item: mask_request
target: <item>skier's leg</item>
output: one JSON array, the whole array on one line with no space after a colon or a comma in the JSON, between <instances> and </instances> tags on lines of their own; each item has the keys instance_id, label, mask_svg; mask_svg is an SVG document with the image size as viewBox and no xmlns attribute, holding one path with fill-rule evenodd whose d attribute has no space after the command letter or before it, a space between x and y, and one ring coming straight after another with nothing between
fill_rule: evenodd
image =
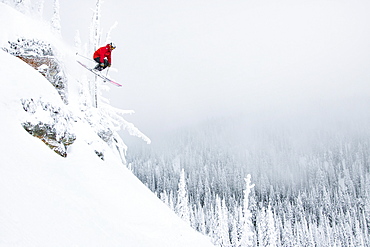
<instances>
[{"instance_id":1,"label":"skier's leg","mask_svg":"<svg viewBox=\"0 0 370 247\"><path fill-rule=\"evenodd\" d=\"M104 67L103 69L100 65L100 57L98 57L94 59L98 64L96 65L94 69L100 71L104 69Z\"/></svg>"},{"instance_id":2,"label":"skier's leg","mask_svg":"<svg viewBox=\"0 0 370 247\"><path fill-rule=\"evenodd\" d=\"M104 62L104 69L108 67L109 64L107 59L105 57Z\"/></svg>"}]
</instances>

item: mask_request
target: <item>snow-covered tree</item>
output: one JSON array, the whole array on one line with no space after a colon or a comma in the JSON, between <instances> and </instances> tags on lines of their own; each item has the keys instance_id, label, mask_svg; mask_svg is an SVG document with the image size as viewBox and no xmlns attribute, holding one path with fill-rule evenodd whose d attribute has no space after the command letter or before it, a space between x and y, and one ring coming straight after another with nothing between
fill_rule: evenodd
<instances>
[{"instance_id":1,"label":"snow-covered tree","mask_svg":"<svg viewBox=\"0 0 370 247\"><path fill-rule=\"evenodd\" d=\"M99 47L101 40L101 26L100 22L101 16L101 8L102 0L97 0L95 9L93 10L93 14L92 21L90 27L89 51L89 52L93 52L94 51ZM90 81L90 85L89 86L92 98L93 101L96 108L98 107L98 94L99 94L98 90L98 86L96 81Z\"/></svg>"},{"instance_id":2,"label":"snow-covered tree","mask_svg":"<svg viewBox=\"0 0 370 247\"><path fill-rule=\"evenodd\" d=\"M272 205L269 205L266 211L267 215L267 231L268 245L265 246L272 247L276 247L277 245L277 232L275 226L275 221L271 206Z\"/></svg>"},{"instance_id":3,"label":"snow-covered tree","mask_svg":"<svg viewBox=\"0 0 370 247\"><path fill-rule=\"evenodd\" d=\"M166 191L165 191L161 193L160 194L160 198L168 207L169 205L169 197Z\"/></svg>"},{"instance_id":4,"label":"snow-covered tree","mask_svg":"<svg viewBox=\"0 0 370 247\"><path fill-rule=\"evenodd\" d=\"M54 0L53 13L52 19L51 22L51 26L53 31L56 35L61 36L61 26L60 11L60 7L59 0Z\"/></svg>"},{"instance_id":5,"label":"snow-covered tree","mask_svg":"<svg viewBox=\"0 0 370 247\"><path fill-rule=\"evenodd\" d=\"M294 237L292 229L292 223L290 219L284 216L284 220L283 229L281 229L282 233L281 240L281 246L286 247L295 246L294 241Z\"/></svg>"},{"instance_id":6,"label":"snow-covered tree","mask_svg":"<svg viewBox=\"0 0 370 247\"><path fill-rule=\"evenodd\" d=\"M268 227L267 224L266 209L263 207L261 211L260 210L257 216L257 220L256 225L257 223L257 235L259 246L263 246L264 247L268 246L268 236L267 231Z\"/></svg>"},{"instance_id":7,"label":"snow-covered tree","mask_svg":"<svg viewBox=\"0 0 370 247\"><path fill-rule=\"evenodd\" d=\"M197 216L196 223L198 224L197 227L198 231L205 235L206 233L206 229L205 214L203 208L198 204Z\"/></svg>"},{"instance_id":8,"label":"snow-covered tree","mask_svg":"<svg viewBox=\"0 0 370 247\"><path fill-rule=\"evenodd\" d=\"M178 194L176 208L176 212L178 216L190 225L190 211L188 201L188 194L186 182L184 169L182 169L178 186Z\"/></svg>"},{"instance_id":9,"label":"snow-covered tree","mask_svg":"<svg viewBox=\"0 0 370 247\"><path fill-rule=\"evenodd\" d=\"M252 216L251 212L249 209L249 197L251 190L255 185L251 183L251 176L249 173L245 179L245 184L246 186L243 192L244 195L243 200L243 208L241 222L240 222L242 226L241 229L241 233L240 240L241 246L253 246L253 237L254 233L253 229Z\"/></svg>"},{"instance_id":10,"label":"snow-covered tree","mask_svg":"<svg viewBox=\"0 0 370 247\"><path fill-rule=\"evenodd\" d=\"M96 3L95 9L93 11L93 15L91 24L90 29L90 48L89 50L93 51L97 49L99 47L101 40L101 19L101 6L103 2L102 0L97 0Z\"/></svg>"},{"instance_id":11,"label":"snow-covered tree","mask_svg":"<svg viewBox=\"0 0 370 247\"><path fill-rule=\"evenodd\" d=\"M228 247L231 245L230 240L229 234L228 217L228 210L225 203L225 199L221 200L217 194L216 199L216 227L214 230L214 234L213 241L216 246L223 247Z\"/></svg>"},{"instance_id":12,"label":"snow-covered tree","mask_svg":"<svg viewBox=\"0 0 370 247\"><path fill-rule=\"evenodd\" d=\"M171 208L174 212L175 210L174 195L172 190L169 195L169 204L170 210Z\"/></svg>"},{"instance_id":13,"label":"snow-covered tree","mask_svg":"<svg viewBox=\"0 0 370 247\"><path fill-rule=\"evenodd\" d=\"M232 218L230 220L231 227L230 238L231 242L231 246L240 247L240 237L239 218L240 218L239 214L241 214L241 208L240 210L238 206L235 210L234 208L234 214Z\"/></svg>"},{"instance_id":14,"label":"snow-covered tree","mask_svg":"<svg viewBox=\"0 0 370 247\"><path fill-rule=\"evenodd\" d=\"M229 232L233 247L238 247L242 246L239 241L242 234L242 212L245 196L243 174L255 174L258 182L249 195L249 210L251 214L251 228L254 233L251 246L318 246L322 247L337 246L367 246L370 241L369 233L370 211L370 177L368 161L370 157L368 136L361 140L347 136L342 139L336 137L335 142L327 143L321 139L311 147L313 151L306 152L295 152L293 146L285 150L286 143L279 143L275 146L269 146L272 151L268 149L255 153L251 151L241 157L240 165L235 167L236 155L234 150L222 142L218 143L213 138L211 143L205 143L205 136L219 136L221 132L211 133L210 128L206 130L199 130L174 137L179 146L175 150L181 150L175 153L165 152L147 157L157 161L153 167L142 167L143 154L132 156L137 159L134 173L143 181L156 178L148 175L160 167L167 172L165 177L161 173L161 186L175 192L172 198L176 198L177 183L170 182L180 168L185 166L189 172L187 178L189 201L194 211L203 207L207 233L209 237L216 239L215 229L217 228L216 198L219 192L225 200L229 210ZM278 173L273 167L276 162L282 166L287 162L292 162L283 178L279 178ZM174 165L167 160L174 160L174 157L181 158L181 165ZM299 170L300 177L292 174L294 169ZM223 146L219 150L214 146ZM252 166L245 165L245 162L252 164Z\"/></svg>"},{"instance_id":15,"label":"snow-covered tree","mask_svg":"<svg viewBox=\"0 0 370 247\"><path fill-rule=\"evenodd\" d=\"M258 235L259 246L268 247L275 247L278 245L276 244L277 238L277 234L275 226L275 223L272 211L270 204L267 209L263 207L259 215L257 223Z\"/></svg>"}]
</instances>

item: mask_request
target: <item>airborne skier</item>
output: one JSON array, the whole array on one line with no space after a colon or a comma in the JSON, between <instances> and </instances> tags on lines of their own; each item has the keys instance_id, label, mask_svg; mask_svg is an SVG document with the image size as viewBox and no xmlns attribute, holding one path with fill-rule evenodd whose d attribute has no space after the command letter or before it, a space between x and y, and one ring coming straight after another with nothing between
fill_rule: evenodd
<instances>
[{"instance_id":1,"label":"airborne skier","mask_svg":"<svg viewBox=\"0 0 370 247\"><path fill-rule=\"evenodd\" d=\"M122 85L111 79L106 75L106 76L102 75L99 71L103 71L106 67L110 67L111 65L111 53L116 47L114 43L110 43L105 46L101 47L93 53L93 58L98 64L94 67L96 68L92 69L79 61L76 61L83 67L102 79L103 79L104 82L109 82L117 86L121 87ZM82 57L90 59L81 55L79 55Z\"/></svg>"},{"instance_id":2,"label":"airborne skier","mask_svg":"<svg viewBox=\"0 0 370 247\"><path fill-rule=\"evenodd\" d=\"M106 68L111 66L111 53L116 47L114 43L110 43L105 46L101 47L97 50L95 51L93 55L93 59L98 63L94 69L100 71L104 70Z\"/></svg>"}]
</instances>

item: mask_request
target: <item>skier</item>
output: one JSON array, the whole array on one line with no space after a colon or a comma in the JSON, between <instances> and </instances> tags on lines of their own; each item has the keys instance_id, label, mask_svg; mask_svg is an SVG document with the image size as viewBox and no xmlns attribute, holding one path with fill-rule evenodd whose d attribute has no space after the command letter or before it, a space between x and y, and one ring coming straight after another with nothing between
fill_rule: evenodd
<instances>
[{"instance_id":1,"label":"skier","mask_svg":"<svg viewBox=\"0 0 370 247\"><path fill-rule=\"evenodd\" d=\"M95 51L93 55L93 59L98 63L94 69L95 70L101 71L105 69L106 67L110 67L111 65L111 53L116 47L114 43L110 43L105 46L101 47L97 50Z\"/></svg>"}]
</instances>

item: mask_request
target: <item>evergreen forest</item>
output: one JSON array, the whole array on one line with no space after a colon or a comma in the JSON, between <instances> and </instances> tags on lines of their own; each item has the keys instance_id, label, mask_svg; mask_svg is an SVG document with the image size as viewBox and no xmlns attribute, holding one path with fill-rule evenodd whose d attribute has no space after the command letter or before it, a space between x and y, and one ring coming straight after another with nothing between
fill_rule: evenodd
<instances>
[{"instance_id":1,"label":"evergreen forest","mask_svg":"<svg viewBox=\"0 0 370 247\"><path fill-rule=\"evenodd\" d=\"M367 128L360 119L344 120L335 119L335 124L329 121L324 124L316 120L306 121L304 127L301 121L284 124L274 121L268 124L257 121L253 123L240 119L233 121L225 119L221 121L209 121L204 125L178 132L170 137L171 141L157 147L141 145L128 153L129 166L139 179L181 217L195 229L210 237L216 246L369 246L370 216L370 172L369 168L370 152L370 141ZM242 240L245 235L249 235L250 241ZM251 217L246 217L247 212Z\"/></svg>"}]
</instances>

